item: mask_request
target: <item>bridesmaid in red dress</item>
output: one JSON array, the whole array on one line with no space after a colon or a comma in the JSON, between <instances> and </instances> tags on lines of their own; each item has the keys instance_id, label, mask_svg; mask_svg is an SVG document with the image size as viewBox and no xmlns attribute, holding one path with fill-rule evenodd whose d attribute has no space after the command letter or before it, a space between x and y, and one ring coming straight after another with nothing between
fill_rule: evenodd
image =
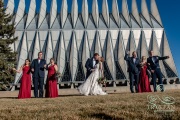
<instances>
[{"instance_id":1,"label":"bridesmaid in red dress","mask_svg":"<svg viewBox=\"0 0 180 120\"><path fill-rule=\"evenodd\" d=\"M14 68L12 69L18 73L22 72L21 82L20 87L18 98L19 99L31 98L31 80L30 65L30 61L31 60L27 59L26 58L25 63L23 66L21 66L19 70L17 70Z\"/></svg>"},{"instance_id":2,"label":"bridesmaid in red dress","mask_svg":"<svg viewBox=\"0 0 180 120\"><path fill-rule=\"evenodd\" d=\"M149 78L148 75L147 70L148 66L147 65L146 58L144 55L142 58L142 62L140 63L141 65L140 78L139 76L140 80L139 78L139 83L138 88L139 86L139 90L140 94L142 92L152 92L150 86Z\"/></svg>"},{"instance_id":3,"label":"bridesmaid in red dress","mask_svg":"<svg viewBox=\"0 0 180 120\"><path fill-rule=\"evenodd\" d=\"M46 66L45 66L48 71L47 81L46 86L46 95L45 96L49 98L51 98L58 97L58 93L57 84L56 72L58 71L58 68L56 64L55 63L54 59L52 57L50 60L50 64Z\"/></svg>"}]
</instances>

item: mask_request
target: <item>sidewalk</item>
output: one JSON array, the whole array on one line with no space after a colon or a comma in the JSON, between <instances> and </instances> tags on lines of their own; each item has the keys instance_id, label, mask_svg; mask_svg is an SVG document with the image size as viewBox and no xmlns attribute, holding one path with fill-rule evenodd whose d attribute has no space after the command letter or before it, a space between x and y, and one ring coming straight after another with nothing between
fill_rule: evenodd
<instances>
[{"instance_id":1,"label":"sidewalk","mask_svg":"<svg viewBox=\"0 0 180 120\"><path fill-rule=\"evenodd\" d=\"M107 93L130 93L129 86L121 86L117 87L107 87L106 89ZM79 93L77 89L59 89L58 94L59 92L60 97L61 95L64 96L74 96L79 95ZM17 90L15 91L0 91L0 98L16 98L18 96L18 92L20 91ZM170 85L164 85L165 91L167 90L171 90L178 89L180 90L180 84L174 84ZM33 89L31 92L32 94L31 94L33 98ZM153 90L153 86L151 86L152 91ZM105 90L104 86L103 89L104 90Z\"/></svg>"}]
</instances>

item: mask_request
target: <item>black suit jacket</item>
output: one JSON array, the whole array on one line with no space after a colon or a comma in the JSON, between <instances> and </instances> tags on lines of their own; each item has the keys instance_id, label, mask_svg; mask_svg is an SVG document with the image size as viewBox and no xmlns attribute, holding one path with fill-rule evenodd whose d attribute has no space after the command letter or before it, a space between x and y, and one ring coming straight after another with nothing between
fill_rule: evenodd
<instances>
[{"instance_id":1,"label":"black suit jacket","mask_svg":"<svg viewBox=\"0 0 180 120\"><path fill-rule=\"evenodd\" d=\"M160 60L164 60L169 58L166 56L165 57L153 56L154 57L150 57L147 59L148 67L149 70L157 70L155 69L160 68L159 61ZM154 58L154 63L152 59L152 58Z\"/></svg>"},{"instance_id":2,"label":"black suit jacket","mask_svg":"<svg viewBox=\"0 0 180 120\"><path fill-rule=\"evenodd\" d=\"M124 58L124 60L126 60L128 64L128 72L131 72L135 74L138 74L140 70L140 62L139 58L136 58L136 60L134 64L133 57L128 57L128 54L126 54Z\"/></svg>"},{"instance_id":3,"label":"black suit jacket","mask_svg":"<svg viewBox=\"0 0 180 120\"><path fill-rule=\"evenodd\" d=\"M34 59L31 65L31 70L33 68L34 69L33 76L34 77L38 77L36 78L41 77L42 79L45 75L45 71L44 66L46 64L46 60L42 59L41 60L39 64L38 59Z\"/></svg>"},{"instance_id":4,"label":"black suit jacket","mask_svg":"<svg viewBox=\"0 0 180 120\"><path fill-rule=\"evenodd\" d=\"M87 75L88 77L91 73L92 72L91 69L94 69L93 62L93 58L89 58L86 62L85 66L87 70ZM96 65L98 62L99 61L96 61Z\"/></svg>"}]
</instances>

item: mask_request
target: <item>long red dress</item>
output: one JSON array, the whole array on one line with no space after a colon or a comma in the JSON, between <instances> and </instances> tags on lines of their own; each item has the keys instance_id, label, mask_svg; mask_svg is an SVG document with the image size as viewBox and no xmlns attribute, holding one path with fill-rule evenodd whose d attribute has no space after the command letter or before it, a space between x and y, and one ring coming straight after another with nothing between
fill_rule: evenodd
<instances>
[{"instance_id":1,"label":"long red dress","mask_svg":"<svg viewBox=\"0 0 180 120\"><path fill-rule=\"evenodd\" d=\"M141 68L139 80L139 85L138 86L140 94L142 92L152 92L150 86L149 78L147 72L147 65L145 65Z\"/></svg>"},{"instance_id":2,"label":"long red dress","mask_svg":"<svg viewBox=\"0 0 180 120\"><path fill-rule=\"evenodd\" d=\"M48 69L48 73L46 87L46 97L52 98L57 97L58 97L57 81L57 80L55 76L56 71L55 70L54 65L51 66L49 66Z\"/></svg>"},{"instance_id":3,"label":"long red dress","mask_svg":"<svg viewBox=\"0 0 180 120\"><path fill-rule=\"evenodd\" d=\"M20 88L19 92L18 99L31 98L31 79L30 66L24 66L22 70L23 72L21 80Z\"/></svg>"}]
</instances>

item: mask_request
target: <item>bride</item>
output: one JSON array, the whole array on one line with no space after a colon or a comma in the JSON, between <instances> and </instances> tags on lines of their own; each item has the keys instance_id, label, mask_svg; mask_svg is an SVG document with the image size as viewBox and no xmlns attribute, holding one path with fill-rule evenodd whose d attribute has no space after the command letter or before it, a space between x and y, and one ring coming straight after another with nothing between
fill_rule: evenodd
<instances>
[{"instance_id":1,"label":"bride","mask_svg":"<svg viewBox=\"0 0 180 120\"><path fill-rule=\"evenodd\" d=\"M107 93L103 91L100 85L99 86L97 79L98 81L98 77L99 79L103 74L102 65L102 61L103 63L104 59L103 57L99 57L98 59L99 63L96 64L94 70L82 85L79 86L78 89L81 95L82 94L86 96L90 95L88 94L93 95L107 95Z\"/></svg>"}]
</instances>

